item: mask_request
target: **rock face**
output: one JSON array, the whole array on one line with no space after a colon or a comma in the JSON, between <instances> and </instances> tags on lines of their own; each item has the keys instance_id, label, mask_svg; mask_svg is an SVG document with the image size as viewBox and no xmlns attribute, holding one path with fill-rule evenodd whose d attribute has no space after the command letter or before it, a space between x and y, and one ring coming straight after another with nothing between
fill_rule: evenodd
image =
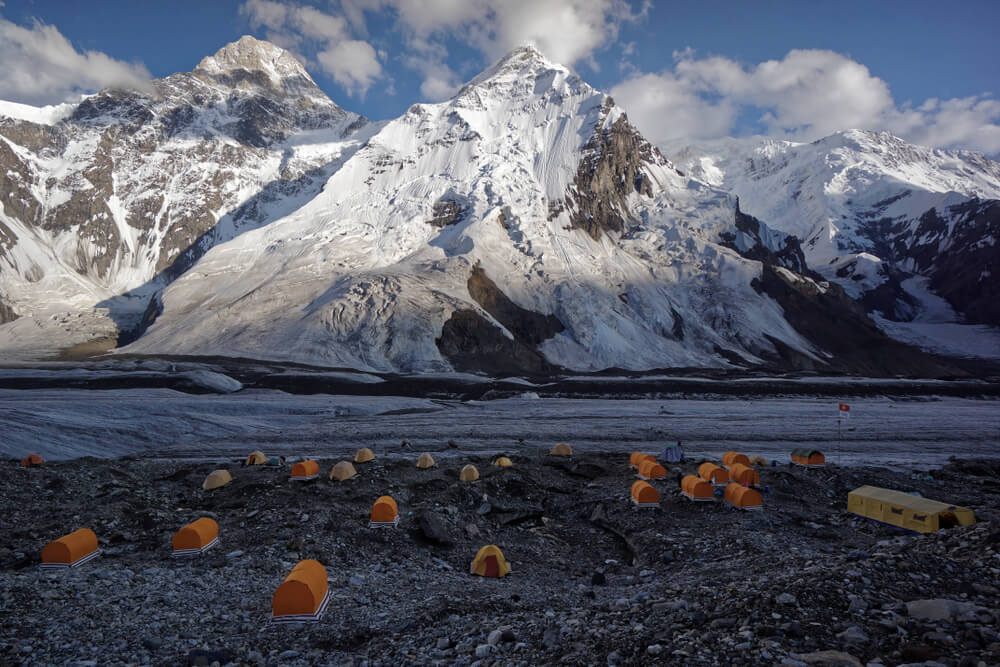
<instances>
[{"instance_id":1,"label":"rock face","mask_svg":"<svg viewBox=\"0 0 1000 667\"><path fill-rule=\"evenodd\" d=\"M598 121L589 140L584 144L582 157L573 183L564 205L570 212L571 227L585 231L597 242L603 233L623 234L632 220L627 199L634 194L649 197L653 195L652 181L643 169L645 165L670 166L658 150L649 144L629 122L624 114L608 125L608 118L614 108L614 100L608 96L605 101Z\"/></svg>"}]
</instances>

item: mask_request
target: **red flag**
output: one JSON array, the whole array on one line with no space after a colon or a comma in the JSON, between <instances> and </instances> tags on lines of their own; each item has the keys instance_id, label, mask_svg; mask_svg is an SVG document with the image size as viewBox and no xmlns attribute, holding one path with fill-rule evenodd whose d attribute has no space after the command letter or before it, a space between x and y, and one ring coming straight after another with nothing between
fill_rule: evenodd
<instances>
[{"instance_id":1,"label":"red flag","mask_svg":"<svg viewBox=\"0 0 1000 667\"><path fill-rule=\"evenodd\" d=\"M839 410L842 412L849 412L851 407L847 404L840 403L842 404L839 404Z\"/></svg>"}]
</instances>

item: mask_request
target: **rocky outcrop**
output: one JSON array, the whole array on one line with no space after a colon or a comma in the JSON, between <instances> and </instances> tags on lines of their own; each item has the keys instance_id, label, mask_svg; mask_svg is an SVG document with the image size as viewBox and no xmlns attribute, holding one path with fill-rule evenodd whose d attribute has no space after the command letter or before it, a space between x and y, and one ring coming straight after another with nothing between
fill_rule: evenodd
<instances>
[{"instance_id":1,"label":"rocky outcrop","mask_svg":"<svg viewBox=\"0 0 1000 667\"><path fill-rule=\"evenodd\" d=\"M518 341L534 347L565 329L557 317L543 314L523 308L512 302L487 275L481 266L477 265L473 268L467 283L470 296L487 312L505 327Z\"/></svg>"},{"instance_id":2,"label":"rocky outcrop","mask_svg":"<svg viewBox=\"0 0 1000 667\"><path fill-rule=\"evenodd\" d=\"M741 211L738 196L735 203L734 220L734 228L720 233L721 244L738 252L745 257L762 263L784 267L792 271L819 280L823 278L809 269L798 238L793 235L789 235L773 230L756 218Z\"/></svg>"},{"instance_id":3,"label":"rocky outcrop","mask_svg":"<svg viewBox=\"0 0 1000 667\"><path fill-rule=\"evenodd\" d=\"M774 299L783 309L785 318L791 326L823 353L824 362L803 356L772 338L781 363L800 370L833 369L875 377L900 374L933 377L966 375L964 371L917 349L894 340L882 332L859 303L850 298L841 287L833 283L821 283L770 264L764 264L761 277L753 282L754 289Z\"/></svg>"},{"instance_id":4,"label":"rocky outcrop","mask_svg":"<svg viewBox=\"0 0 1000 667\"><path fill-rule=\"evenodd\" d=\"M583 230L596 241L605 233L623 234L631 219L626 200L633 194L652 196L652 183L643 166L650 164L668 164L657 149L652 146L628 121L624 113L608 127L604 128L607 117L614 105L612 98L607 97L600 118L591 137L583 148L583 156L564 205L570 212L570 227ZM558 215L562 206L550 204L550 211Z\"/></svg>"},{"instance_id":5,"label":"rocky outcrop","mask_svg":"<svg viewBox=\"0 0 1000 667\"><path fill-rule=\"evenodd\" d=\"M1000 326L1000 200L972 200L964 204L951 207L946 212L953 221L946 237L936 243L915 244L908 252L919 272L930 277L930 287L949 302L956 311L962 313L968 322ZM935 211L930 211L920 218L920 224L912 235L917 239L942 238L942 221Z\"/></svg>"},{"instance_id":6,"label":"rocky outcrop","mask_svg":"<svg viewBox=\"0 0 1000 667\"><path fill-rule=\"evenodd\" d=\"M456 370L482 372L499 375L519 374L540 375L557 370L533 347L505 335L504 331L473 309L461 309L453 312L449 319L444 323L440 337L435 340L438 350Z\"/></svg>"}]
</instances>

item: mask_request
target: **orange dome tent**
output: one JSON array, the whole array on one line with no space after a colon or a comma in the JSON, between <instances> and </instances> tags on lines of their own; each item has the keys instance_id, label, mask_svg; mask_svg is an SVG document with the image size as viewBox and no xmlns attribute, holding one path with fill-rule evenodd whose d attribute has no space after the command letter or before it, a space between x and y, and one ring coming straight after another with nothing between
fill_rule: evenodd
<instances>
[{"instance_id":1,"label":"orange dome tent","mask_svg":"<svg viewBox=\"0 0 1000 667\"><path fill-rule=\"evenodd\" d=\"M380 496L373 505L370 515L369 527L394 527L398 525L399 516L397 504L393 498L389 496Z\"/></svg>"},{"instance_id":2,"label":"orange dome tent","mask_svg":"<svg viewBox=\"0 0 1000 667\"><path fill-rule=\"evenodd\" d=\"M632 484L630 496L633 504L640 508L654 508L659 505L660 497L658 491L646 481L638 480Z\"/></svg>"},{"instance_id":3,"label":"orange dome tent","mask_svg":"<svg viewBox=\"0 0 1000 667\"><path fill-rule=\"evenodd\" d=\"M470 566L470 573L476 575L485 577L498 578L505 576L509 573L509 568L500 549L494 545L486 545L479 550L476 555Z\"/></svg>"},{"instance_id":4,"label":"orange dome tent","mask_svg":"<svg viewBox=\"0 0 1000 667\"><path fill-rule=\"evenodd\" d=\"M316 479L319 474L319 466L317 461L313 460L307 460L296 463L292 466L291 473L291 481L306 481Z\"/></svg>"},{"instance_id":5,"label":"orange dome tent","mask_svg":"<svg viewBox=\"0 0 1000 667\"><path fill-rule=\"evenodd\" d=\"M232 481L232 477L228 470L223 469L219 469L210 473L203 482L202 488L205 490L212 490L227 485Z\"/></svg>"},{"instance_id":6,"label":"orange dome tent","mask_svg":"<svg viewBox=\"0 0 1000 667\"><path fill-rule=\"evenodd\" d=\"M28 467L39 466L44 463L44 459L40 455L33 453L26 455L21 461L21 467Z\"/></svg>"},{"instance_id":7,"label":"orange dome tent","mask_svg":"<svg viewBox=\"0 0 1000 667\"><path fill-rule=\"evenodd\" d=\"M341 461L334 465L330 472L329 479L341 482L346 481L357 475L357 471L351 462L347 461Z\"/></svg>"},{"instance_id":8,"label":"orange dome tent","mask_svg":"<svg viewBox=\"0 0 1000 667\"><path fill-rule=\"evenodd\" d=\"M493 465L495 466L507 468L513 466L511 459L505 456L500 456L494 461Z\"/></svg>"},{"instance_id":9,"label":"orange dome tent","mask_svg":"<svg viewBox=\"0 0 1000 667\"><path fill-rule=\"evenodd\" d=\"M419 456L416 465L417 469L428 469L437 465L430 453L424 453Z\"/></svg>"},{"instance_id":10,"label":"orange dome tent","mask_svg":"<svg viewBox=\"0 0 1000 667\"><path fill-rule=\"evenodd\" d=\"M634 468L638 468L643 461L650 460L655 462L656 459L654 455L640 452L633 452L630 457L630 465Z\"/></svg>"},{"instance_id":11,"label":"orange dome tent","mask_svg":"<svg viewBox=\"0 0 1000 667\"><path fill-rule=\"evenodd\" d=\"M642 479L662 479L666 477L666 469L661 465L652 460L645 459L641 462L638 468L638 476Z\"/></svg>"},{"instance_id":12,"label":"orange dome tent","mask_svg":"<svg viewBox=\"0 0 1000 667\"><path fill-rule=\"evenodd\" d=\"M354 458L354 463L364 463L369 462L375 459L375 456L371 449L364 447L359 449Z\"/></svg>"},{"instance_id":13,"label":"orange dome tent","mask_svg":"<svg viewBox=\"0 0 1000 667\"><path fill-rule=\"evenodd\" d=\"M698 469L698 476L714 485L723 486L729 483L729 474L726 469L709 462L705 462L700 465Z\"/></svg>"},{"instance_id":14,"label":"orange dome tent","mask_svg":"<svg viewBox=\"0 0 1000 667\"><path fill-rule=\"evenodd\" d=\"M172 557L178 557L198 555L218 544L218 523L209 517L203 517L185 526L176 532L172 539Z\"/></svg>"},{"instance_id":15,"label":"orange dome tent","mask_svg":"<svg viewBox=\"0 0 1000 667\"><path fill-rule=\"evenodd\" d=\"M325 610L329 599L327 574L322 564L315 560L308 559L299 561L275 592L272 599L272 622L277 623L300 622L314 622L319 621Z\"/></svg>"},{"instance_id":16,"label":"orange dome tent","mask_svg":"<svg viewBox=\"0 0 1000 667\"><path fill-rule=\"evenodd\" d=\"M745 487L738 483L732 482L726 488L724 494L724 500L730 505L745 510L763 510L762 497L756 490Z\"/></svg>"},{"instance_id":17,"label":"orange dome tent","mask_svg":"<svg viewBox=\"0 0 1000 667\"><path fill-rule=\"evenodd\" d=\"M460 470L460 481L467 482L475 481L479 479L479 473L477 468L471 464L467 464Z\"/></svg>"},{"instance_id":18,"label":"orange dome tent","mask_svg":"<svg viewBox=\"0 0 1000 667\"><path fill-rule=\"evenodd\" d=\"M759 475L756 470L740 463L735 463L729 468L730 480L743 485L760 485L760 480Z\"/></svg>"},{"instance_id":19,"label":"orange dome tent","mask_svg":"<svg viewBox=\"0 0 1000 667\"><path fill-rule=\"evenodd\" d=\"M550 455L555 456L572 456L573 454L571 446L567 443L563 442L557 444L553 446L550 452Z\"/></svg>"},{"instance_id":20,"label":"orange dome tent","mask_svg":"<svg viewBox=\"0 0 1000 667\"><path fill-rule=\"evenodd\" d=\"M692 475L688 475L682 478L681 487L681 494L692 501L706 502L710 502L714 500L714 489L711 483L697 476Z\"/></svg>"},{"instance_id":21,"label":"orange dome tent","mask_svg":"<svg viewBox=\"0 0 1000 667\"><path fill-rule=\"evenodd\" d=\"M739 463L749 467L750 461L746 455L732 451L728 451L723 456L722 461L722 465L728 469L734 464Z\"/></svg>"},{"instance_id":22,"label":"orange dome tent","mask_svg":"<svg viewBox=\"0 0 1000 667\"><path fill-rule=\"evenodd\" d=\"M817 450L813 450L806 448L800 448L792 451L791 456L792 462L798 465L809 467L821 467L825 465L825 456Z\"/></svg>"},{"instance_id":23,"label":"orange dome tent","mask_svg":"<svg viewBox=\"0 0 1000 667\"><path fill-rule=\"evenodd\" d=\"M81 528L46 545L42 551L42 563L41 568L45 570L52 569L73 568L78 567L98 556L101 552L96 534L88 528Z\"/></svg>"}]
</instances>

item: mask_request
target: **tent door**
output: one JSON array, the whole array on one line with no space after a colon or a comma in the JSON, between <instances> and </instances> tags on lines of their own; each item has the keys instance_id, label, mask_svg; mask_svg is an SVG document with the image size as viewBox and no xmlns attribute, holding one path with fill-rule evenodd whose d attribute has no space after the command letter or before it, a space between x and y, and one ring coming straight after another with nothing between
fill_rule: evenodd
<instances>
[{"instance_id":1,"label":"tent door","mask_svg":"<svg viewBox=\"0 0 1000 667\"><path fill-rule=\"evenodd\" d=\"M499 568L497 560L495 556L490 555L485 558L485 576L488 577L499 578Z\"/></svg>"}]
</instances>

